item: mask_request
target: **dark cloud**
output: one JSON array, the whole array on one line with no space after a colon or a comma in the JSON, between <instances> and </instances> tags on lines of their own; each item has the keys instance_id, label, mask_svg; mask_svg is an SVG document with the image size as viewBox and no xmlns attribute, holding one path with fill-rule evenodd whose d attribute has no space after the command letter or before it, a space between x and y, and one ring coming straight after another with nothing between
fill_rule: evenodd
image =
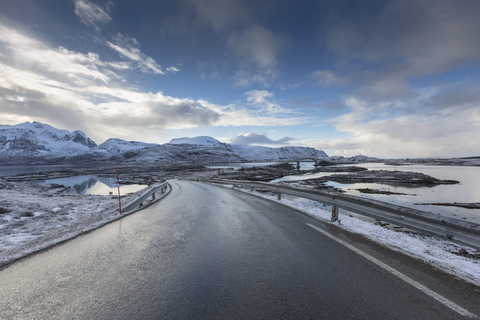
<instances>
[{"instance_id":1,"label":"dark cloud","mask_svg":"<svg viewBox=\"0 0 480 320\"><path fill-rule=\"evenodd\" d=\"M37 119L57 127L66 128L75 128L81 130L86 130L88 121L84 113L76 106L71 105L67 108L61 101L57 101L50 96L42 92L21 87L16 87L8 88L0 87L0 101L1 107L0 112Z\"/></svg>"},{"instance_id":2,"label":"dark cloud","mask_svg":"<svg viewBox=\"0 0 480 320\"><path fill-rule=\"evenodd\" d=\"M156 102L152 101L137 105L141 112L136 112L136 103L131 103L132 112L129 114L122 113L118 115L111 115L106 118L99 118L98 121L105 125L108 125L113 123L117 126L122 126L130 130L141 129L149 127L162 128L189 127L208 127L213 125L220 119L221 115L210 109L200 107L193 101L180 101L173 104L166 102Z\"/></svg>"},{"instance_id":3,"label":"dark cloud","mask_svg":"<svg viewBox=\"0 0 480 320\"><path fill-rule=\"evenodd\" d=\"M429 104L438 109L442 109L454 107L473 107L480 108L480 87L474 86L475 87L459 88L457 87L444 90L439 93L430 99Z\"/></svg>"},{"instance_id":4,"label":"dark cloud","mask_svg":"<svg viewBox=\"0 0 480 320\"><path fill-rule=\"evenodd\" d=\"M235 54L239 56L244 63L252 64L261 69L271 68L277 66L277 55L283 48L289 44L290 39L283 35L282 34L274 33L260 25L255 24L252 26L246 28L240 32L233 32L228 38L227 45Z\"/></svg>"},{"instance_id":5,"label":"dark cloud","mask_svg":"<svg viewBox=\"0 0 480 320\"><path fill-rule=\"evenodd\" d=\"M231 0L192 0L190 2L195 9L198 22L211 26L214 31L219 32L225 32L225 30L233 26L250 22L252 14L250 9L245 3L245 1Z\"/></svg>"},{"instance_id":6,"label":"dark cloud","mask_svg":"<svg viewBox=\"0 0 480 320\"><path fill-rule=\"evenodd\" d=\"M372 117L392 117L404 114L426 113L439 108L447 103L461 105L470 94L453 93L460 88L451 88L444 94L440 94L447 86L440 86L433 79L440 77L449 78L447 73L474 64L480 63L480 39L477 34L480 29L480 2L473 0L458 1L438 0L423 0L419 1L370 1L354 2L333 5L329 8L329 15L322 27L322 45L336 63L328 69L315 70L310 77L323 87L338 87L349 88L343 95L344 99L352 98L371 112L377 112ZM412 80L417 80L422 77L432 77L423 87L412 87ZM427 91L435 90L427 86L436 87L439 92L432 94Z\"/></svg>"},{"instance_id":7,"label":"dark cloud","mask_svg":"<svg viewBox=\"0 0 480 320\"><path fill-rule=\"evenodd\" d=\"M296 139L290 137L285 137L277 140L273 140L269 138L263 134L249 133L245 133L236 136L231 139L231 143L235 144L246 145L287 145L291 141Z\"/></svg>"},{"instance_id":8,"label":"dark cloud","mask_svg":"<svg viewBox=\"0 0 480 320\"><path fill-rule=\"evenodd\" d=\"M203 127L212 126L221 116L213 110L199 107L194 101L184 101L173 106L171 105L159 103L151 103L153 118L149 121L155 124L159 124L167 127L171 124L181 124L196 127Z\"/></svg>"},{"instance_id":9,"label":"dark cloud","mask_svg":"<svg viewBox=\"0 0 480 320\"><path fill-rule=\"evenodd\" d=\"M409 75L422 75L443 72L451 68L460 66L472 61L477 61L480 57L480 40L477 32L480 28L480 2L473 0L456 1L440 0L426 0L422 1L391 1L369 7L367 2L358 11L347 10L343 7L332 9L330 21L325 24L325 47L337 57L353 62L369 63L368 68L376 70L380 67L391 65L402 66Z\"/></svg>"},{"instance_id":10,"label":"dark cloud","mask_svg":"<svg viewBox=\"0 0 480 320\"><path fill-rule=\"evenodd\" d=\"M175 37L179 37L191 44L204 46L208 42L206 47L210 47L214 42L218 41L218 36L225 37L234 30L248 25L252 23L254 11L251 4L247 1L235 0L182 0L178 1L152 1L141 4L143 16L142 17L145 29L154 30L164 38Z\"/></svg>"}]
</instances>

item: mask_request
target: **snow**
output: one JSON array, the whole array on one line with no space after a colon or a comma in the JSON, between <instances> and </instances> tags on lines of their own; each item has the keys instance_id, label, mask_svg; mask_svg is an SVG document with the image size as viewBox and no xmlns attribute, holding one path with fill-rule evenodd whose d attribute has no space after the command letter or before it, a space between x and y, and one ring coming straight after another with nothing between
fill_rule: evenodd
<instances>
[{"instance_id":1,"label":"snow","mask_svg":"<svg viewBox=\"0 0 480 320\"><path fill-rule=\"evenodd\" d=\"M373 241L391 249L402 253L431 265L436 268L460 278L475 285L480 286L480 260L467 257L455 254L463 248L470 254L479 255L480 251L475 249L462 246L462 247L450 241L442 240L432 237L414 233L407 233L394 231L373 223L345 215L340 214L340 220L336 222L331 222L331 212L325 210L314 206L286 199L278 200L276 195L272 195L256 192L251 192L249 188L240 188L236 187L235 189L267 199L305 213L325 223L332 224L337 226L349 232L359 234Z\"/></svg>"},{"instance_id":2,"label":"snow","mask_svg":"<svg viewBox=\"0 0 480 320\"><path fill-rule=\"evenodd\" d=\"M322 151L307 147L297 147L291 146L287 147L273 148L261 146L252 146L231 144L233 145L230 145L231 149L237 153L246 160L251 161L269 161L290 160L306 158L315 158L315 159L328 157L326 153Z\"/></svg>"},{"instance_id":3,"label":"snow","mask_svg":"<svg viewBox=\"0 0 480 320\"><path fill-rule=\"evenodd\" d=\"M215 139L211 137L207 136L200 136L196 137L192 137L194 138L186 137L173 139L169 142L166 144L193 144L211 146L220 146L222 143Z\"/></svg>"},{"instance_id":4,"label":"snow","mask_svg":"<svg viewBox=\"0 0 480 320\"><path fill-rule=\"evenodd\" d=\"M96 149L104 150L112 154L117 154L129 151L135 150L142 149L147 147L157 145L153 144L135 141L128 141L120 139L115 138L111 138L99 145Z\"/></svg>"},{"instance_id":5,"label":"snow","mask_svg":"<svg viewBox=\"0 0 480 320\"><path fill-rule=\"evenodd\" d=\"M118 218L118 197L114 196L82 195L63 192L64 188L50 185L41 185L30 183L10 183L0 179L0 266L37 251L103 225L108 222ZM141 190L135 193L122 197L122 204L127 204L133 200L145 190Z\"/></svg>"},{"instance_id":6,"label":"snow","mask_svg":"<svg viewBox=\"0 0 480 320\"><path fill-rule=\"evenodd\" d=\"M31 123L27 122L13 126L0 126L0 161L6 164L33 163L86 163L108 161L119 163L140 162L144 163L180 161L185 162L220 162L243 161L278 161L305 158L322 158L327 156L324 152L313 148L292 146L277 148L254 146L232 145L220 142L210 136L185 137L172 140L164 145L137 141L130 141L114 138L109 139L98 146L81 131L70 132L37 122Z\"/></svg>"},{"instance_id":7,"label":"snow","mask_svg":"<svg viewBox=\"0 0 480 320\"><path fill-rule=\"evenodd\" d=\"M97 145L82 132L77 130L72 132L65 130L57 129L49 125L36 122L26 122L15 126L4 125L0 125L0 153L5 157L18 157L24 154L31 156L63 156L85 152Z\"/></svg>"}]
</instances>

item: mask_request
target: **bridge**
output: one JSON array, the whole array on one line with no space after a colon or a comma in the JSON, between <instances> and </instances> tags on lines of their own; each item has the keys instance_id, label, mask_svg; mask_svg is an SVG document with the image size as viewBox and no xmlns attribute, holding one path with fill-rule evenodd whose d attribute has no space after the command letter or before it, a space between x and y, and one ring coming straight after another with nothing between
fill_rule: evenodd
<instances>
[{"instance_id":1,"label":"bridge","mask_svg":"<svg viewBox=\"0 0 480 320\"><path fill-rule=\"evenodd\" d=\"M297 164L296 168L297 168L298 171L301 167L300 162L313 162L315 163L314 166L317 167L321 165L330 165L333 163L322 158L318 158L308 157L307 158L303 158L286 161L285 163L296 162Z\"/></svg>"}]
</instances>

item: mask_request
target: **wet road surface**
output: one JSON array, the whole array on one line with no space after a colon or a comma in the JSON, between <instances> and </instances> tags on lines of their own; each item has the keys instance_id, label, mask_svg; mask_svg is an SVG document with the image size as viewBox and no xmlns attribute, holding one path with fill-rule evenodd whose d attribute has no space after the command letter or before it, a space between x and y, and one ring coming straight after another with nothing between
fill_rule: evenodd
<instances>
[{"instance_id":1,"label":"wet road surface","mask_svg":"<svg viewBox=\"0 0 480 320\"><path fill-rule=\"evenodd\" d=\"M480 288L465 283L414 260L371 243L362 238L323 224L300 213L274 203L232 190L195 182L173 181L171 194L152 206L64 244L16 263L0 271L0 319L463 319L460 314L395 275L322 233L317 228L383 262L474 314L480 314Z\"/></svg>"}]
</instances>

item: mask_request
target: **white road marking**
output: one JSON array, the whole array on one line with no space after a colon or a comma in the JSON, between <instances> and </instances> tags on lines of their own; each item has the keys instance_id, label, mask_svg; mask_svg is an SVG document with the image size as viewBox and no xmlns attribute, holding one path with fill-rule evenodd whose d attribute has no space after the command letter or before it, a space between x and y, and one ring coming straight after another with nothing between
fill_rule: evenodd
<instances>
[{"instance_id":1,"label":"white road marking","mask_svg":"<svg viewBox=\"0 0 480 320\"><path fill-rule=\"evenodd\" d=\"M353 251L386 270L404 281L410 284L449 308L463 316L473 318L477 318L477 316L471 313L467 310L463 308L439 294L421 284L405 275L397 270L389 266L373 257L349 244L342 240L319 228L311 224L307 223L308 226L314 229L333 240L341 244L349 249Z\"/></svg>"},{"instance_id":2,"label":"white road marking","mask_svg":"<svg viewBox=\"0 0 480 320\"><path fill-rule=\"evenodd\" d=\"M261 200L258 199L256 200L262 203L267 205L271 205L271 203Z\"/></svg>"}]
</instances>

